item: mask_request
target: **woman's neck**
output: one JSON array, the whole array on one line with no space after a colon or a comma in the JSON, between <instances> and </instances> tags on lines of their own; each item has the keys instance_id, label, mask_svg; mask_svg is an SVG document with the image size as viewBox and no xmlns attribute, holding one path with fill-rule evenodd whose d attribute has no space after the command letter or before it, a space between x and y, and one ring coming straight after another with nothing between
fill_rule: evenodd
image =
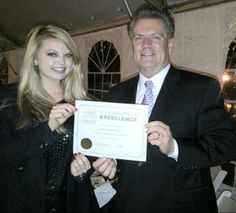
<instances>
[{"instance_id":1,"label":"woman's neck","mask_svg":"<svg viewBox=\"0 0 236 213\"><path fill-rule=\"evenodd\" d=\"M51 97L55 102L56 103L57 103L64 99L64 92L60 84L60 82L50 82L52 83L43 84L43 86L44 88Z\"/></svg>"},{"instance_id":2,"label":"woman's neck","mask_svg":"<svg viewBox=\"0 0 236 213\"><path fill-rule=\"evenodd\" d=\"M60 89L60 90L48 92L49 94L55 102L56 103L57 103L63 100L64 98L64 94L62 89Z\"/></svg>"}]
</instances>

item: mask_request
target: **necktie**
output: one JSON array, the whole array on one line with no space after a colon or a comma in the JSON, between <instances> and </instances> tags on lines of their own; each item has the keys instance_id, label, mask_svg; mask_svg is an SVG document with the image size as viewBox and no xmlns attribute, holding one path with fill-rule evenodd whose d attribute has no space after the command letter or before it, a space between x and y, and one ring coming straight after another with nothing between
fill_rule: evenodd
<instances>
[{"instance_id":1,"label":"necktie","mask_svg":"<svg viewBox=\"0 0 236 213\"><path fill-rule=\"evenodd\" d=\"M146 88L146 89L142 103L145 104L149 105L148 106L148 109L149 117L152 110L153 104L154 104L153 101L153 93L152 89L153 87L153 83L150 79L148 82L147 80L144 84Z\"/></svg>"},{"instance_id":2,"label":"necktie","mask_svg":"<svg viewBox=\"0 0 236 213\"><path fill-rule=\"evenodd\" d=\"M143 104L147 104L148 106L148 115L150 116L154 102L153 104L153 90L152 92L153 86L153 82L150 80L147 81L146 80L144 84L146 88L146 89L142 103ZM138 161L138 166L140 166L140 167L145 163L141 161L139 163Z\"/></svg>"}]
</instances>

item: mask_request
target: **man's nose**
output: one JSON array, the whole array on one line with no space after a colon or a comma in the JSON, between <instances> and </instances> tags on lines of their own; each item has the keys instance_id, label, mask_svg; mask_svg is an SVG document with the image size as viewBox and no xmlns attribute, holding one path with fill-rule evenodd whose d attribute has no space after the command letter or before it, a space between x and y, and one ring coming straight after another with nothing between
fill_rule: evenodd
<instances>
[{"instance_id":1,"label":"man's nose","mask_svg":"<svg viewBox=\"0 0 236 213\"><path fill-rule=\"evenodd\" d=\"M144 37L143 44L144 45L151 45L152 42L150 37L146 36L148 37Z\"/></svg>"}]
</instances>

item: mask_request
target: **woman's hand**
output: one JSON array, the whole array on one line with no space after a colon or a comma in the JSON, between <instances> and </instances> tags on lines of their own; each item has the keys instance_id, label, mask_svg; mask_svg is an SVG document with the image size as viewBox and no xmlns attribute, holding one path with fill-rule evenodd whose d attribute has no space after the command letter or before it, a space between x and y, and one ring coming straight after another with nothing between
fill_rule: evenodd
<instances>
[{"instance_id":1,"label":"woman's hand","mask_svg":"<svg viewBox=\"0 0 236 213\"><path fill-rule=\"evenodd\" d=\"M102 176L107 177L110 179L113 179L115 176L117 169L117 164L115 160L114 159L106 158L98 158L92 165L94 169L102 175Z\"/></svg>"},{"instance_id":2,"label":"woman's hand","mask_svg":"<svg viewBox=\"0 0 236 213\"><path fill-rule=\"evenodd\" d=\"M83 174L87 172L91 167L91 165L87 157L86 157L82 154L74 154L74 158L71 164L71 172L73 176L78 176Z\"/></svg>"},{"instance_id":3,"label":"woman's hand","mask_svg":"<svg viewBox=\"0 0 236 213\"><path fill-rule=\"evenodd\" d=\"M76 108L72 105L68 103L63 103L65 104L58 104L52 107L51 111L50 112L49 117L48 124L51 130L54 131L56 129L61 125L70 117L76 112Z\"/></svg>"}]
</instances>

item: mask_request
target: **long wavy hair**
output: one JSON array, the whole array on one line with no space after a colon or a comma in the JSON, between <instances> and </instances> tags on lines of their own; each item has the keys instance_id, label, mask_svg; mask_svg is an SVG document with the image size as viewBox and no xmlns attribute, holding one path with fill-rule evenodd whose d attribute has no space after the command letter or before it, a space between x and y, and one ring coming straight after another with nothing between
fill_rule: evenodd
<instances>
[{"instance_id":1,"label":"long wavy hair","mask_svg":"<svg viewBox=\"0 0 236 213\"><path fill-rule=\"evenodd\" d=\"M38 52L44 39L53 38L63 42L70 51L73 57L73 64L71 72L61 81L61 86L64 92L64 98L65 102L70 103L74 105L76 99L87 99L86 91L84 85L83 74L81 68L80 60L78 51L77 46L71 37L66 31L59 27L54 25L40 25L36 27L29 33L28 40L24 57L20 72L19 81L17 100L17 104L20 112L21 113L21 117L18 123L18 128L23 128L28 126L31 122L35 120L39 122L47 121L49 116L50 111L53 105L55 104L50 96L43 87L42 84L38 68L39 67L35 65L34 61L37 57ZM63 131L63 128L59 128L58 132Z\"/></svg>"}]
</instances>

